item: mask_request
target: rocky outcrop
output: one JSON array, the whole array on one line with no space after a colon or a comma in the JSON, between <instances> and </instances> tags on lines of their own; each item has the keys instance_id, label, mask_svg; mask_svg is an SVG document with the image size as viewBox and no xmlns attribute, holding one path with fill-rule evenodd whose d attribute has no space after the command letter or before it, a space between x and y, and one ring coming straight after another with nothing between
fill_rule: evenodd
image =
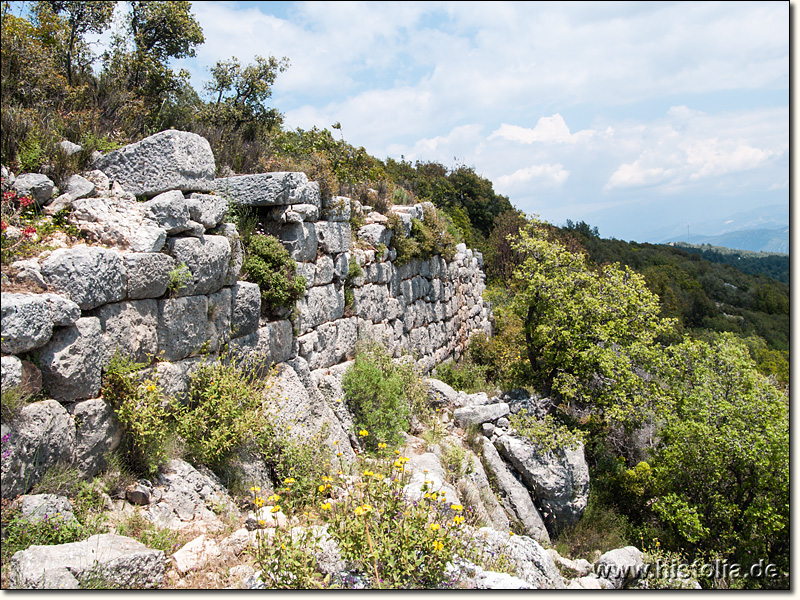
<instances>
[{"instance_id":1,"label":"rocky outcrop","mask_svg":"<svg viewBox=\"0 0 800 600\"><path fill-rule=\"evenodd\" d=\"M585 510L589 493L589 472L584 456L583 445L579 444L572 448L562 447L552 451L543 451L533 444L509 435L503 435L497 438L496 445L500 452L520 474L526 486L533 492L536 504L543 515L549 531L554 535L564 528L577 522Z\"/></svg>"},{"instance_id":2,"label":"rocky outcrop","mask_svg":"<svg viewBox=\"0 0 800 600\"><path fill-rule=\"evenodd\" d=\"M163 552L149 548L136 540L114 534L98 534L83 541L53 546L32 546L25 550L18 552L11 558L9 572L9 587L17 589L79 589L81 582L87 583L93 580L101 583L105 582L123 588L156 588L162 583L165 573Z\"/></svg>"}]
</instances>

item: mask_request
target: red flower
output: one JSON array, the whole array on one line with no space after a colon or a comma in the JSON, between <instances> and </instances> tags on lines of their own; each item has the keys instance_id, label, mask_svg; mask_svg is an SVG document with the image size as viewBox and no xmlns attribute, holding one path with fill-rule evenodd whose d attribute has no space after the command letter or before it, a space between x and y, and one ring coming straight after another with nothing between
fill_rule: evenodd
<instances>
[{"instance_id":1,"label":"red flower","mask_svg":"<svg viewBox=\"0 0 800 600\"><path fill-rule=\"evenodd\" d=\"M31 237L36 234L36 228L32 226L29 226L22 230L23 235L27 237Z\"/></svg>"},{"instance_id":2,"label":"red flower","mask_svg":"<svg viewBox=\"0 0 800 600\"><path fill-rule=\"evenodd\" d=\"M6 230L8 226L7 222L3 221L1 221L0 224L0 230L4 231Z\"/></svg>"},{"instance_id":3,"label":"red flower","mask_svg":"<svg viewBox=\"0 0 800 600\"><path fill-rule=\"evenodd\" d=\"M33 200L32 198L27 196L24 196L19 198L19 203L22 208L26 208L33 204Z\"/></svg>"},{"instance_id":4,"label":"red flower","mask_svg":"<svg viewBox=\"0 0 800 600\"><path fill-rule=\"evenodd\" d=\"M2 198L4 203L5 202L10 202L14 200L16 196L16 193L12 191L7 191L9 192L4 192Z\"/></svg>"}]
</instances>

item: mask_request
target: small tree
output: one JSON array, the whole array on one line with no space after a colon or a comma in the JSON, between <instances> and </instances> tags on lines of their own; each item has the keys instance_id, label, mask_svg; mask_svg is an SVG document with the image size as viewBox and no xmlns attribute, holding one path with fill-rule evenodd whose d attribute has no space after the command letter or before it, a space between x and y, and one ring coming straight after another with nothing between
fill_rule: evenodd
<instances>
[{"instance_id":1,"label":"small tree","mask_svg":"<svg viewBox=\"0 0 800 600\"><path fill-rule=\"evenodd\" d=\"M520 289L514 300L514 307L524 322L526 348L535 382L546 391L554 392L564 400L578 400L591 403L601 411L623 421L630 421L645 398L657 396L659 390L646 375L646 370L657 360L658 350L654 340L673 326L672 321L659 318L659 299L648 290L642 277L629 269L615 264L592 269L583 253L573 253L561 244L550 239L545 224L532 218L529 226L521 231L511 248L526 257L514 275Z\"/></svg>"}]
</instances>

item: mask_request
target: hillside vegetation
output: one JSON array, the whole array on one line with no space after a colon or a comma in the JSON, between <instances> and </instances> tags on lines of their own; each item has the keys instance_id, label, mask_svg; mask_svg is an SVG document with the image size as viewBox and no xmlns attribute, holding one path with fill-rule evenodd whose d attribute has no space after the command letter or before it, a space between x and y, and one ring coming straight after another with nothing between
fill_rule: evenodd
<instances>
[{"instance_id":1,"label":"hillside vegetation","mask_svg":"<svg viewBox=\"0 0 800 600\"><path fill-rule=\"evenodd\" d=\"M102 56L95 56L84 35L109 29L114 2L31 2L29 16L15 16L8 2L2 3L0 162L14 172L44 172L60 186L67 176L91 166L93 151L106 152L168 128L195 132L209 139L220 175L300 170L319 183L323 196L346 195L385 214L390 205L431 201L443 216L434 231L483 252L489 285L484 297L494 304L495 335L475 335L462 363L438 365L436 376L460 390L524 389L553 403L547 418L515 425L535 438L557 445L584 439L592 480L590 506L581 521L561 532L555 544L574 556L598 550L611 537L669 559L736 562L748 566L761 560L778 565L781 575L777 580L703 581L707 586L787 587L789 574L789 291L785 264L768 257L603 239L585 222L559 228L522 214L471 166L376 158L345 140L339 124L308 130L284 128L280 112L268 106L272 84L291 63L288 58L260 57L247 66L233 57L216 63L203 90L193 89L186 73L170 69L170 59L192 56L204 37L188 2L129 2L127 29ZM350 377L386 387L375 401L394 408L377 410L364 401L359 427L389 427L385 440L412 421L403 376L381 377L377 366L364 363ZM23 255L6 237L6 225L45 227L37 210L3 195L3 266ZM200 432L207 416L199 413L180 422L196 456L214 453ZM80 153L69 155L60 144L65 140L82 145ZM334 519L343 539L362 538ZM441 559L434 574L425 573L420 586L437 577L447 561ZM424 543L454 543L432 532ZM375 447L376 456L386 460L392 448ZM64 215L56 215L46 227L59 228Z\"/></svg>"}]
</instances>

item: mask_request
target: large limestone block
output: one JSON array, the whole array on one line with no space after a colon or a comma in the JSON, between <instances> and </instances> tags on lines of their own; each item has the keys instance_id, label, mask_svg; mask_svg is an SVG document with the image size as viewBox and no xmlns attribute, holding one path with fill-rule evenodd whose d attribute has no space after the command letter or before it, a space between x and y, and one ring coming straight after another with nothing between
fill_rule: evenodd
<instances>
[{"instance_id":1,"label":"large limestone block","mask_svg":"<svg viewBox=\"0 0 800 600\"><path fill-rule=\"evenodd\" d=\"M351 228L349 222L335 222L323 221L316 224L316 232L320 251L330 254L336 254L349 251L351 243Z\"/></svg>"},{"instance_id":2,"label":"large limestone block","mask_svg":"<svg viewBox=\"0 0 800 600\"><path fill-rule=\"evenodd\" d=\"M231 328L233 336L238 337L248 335L258 330L261 308L261 293L258 284L242 281L237 283L231 288L232 298L232 305Z\"/></svg>"},{"instance_id":3,"label":"large limestone block","mask_svg":"<svg viewBox=\"0 0 800 600\"><path fill-rule=\"evenodd\" d=\"M170 283L170 273L176 266L174 258L161 252L133 252L124 254L127 276L127 297L133 300L152 298L159 298L165 294Z\"/></svg>"},{"instance_id":4,"label":"large limestone block","mask_svg":"<svg viewBox=\"0 0 800 600\"><path fill-rule=\"evenodd\" d=\"M212 229L221 224L229 208L229 203L228 199L216 194L208 194L192 193L190 197L186 202L189 212L191 220L200 223L207 229Z\"/></svg>"},{"instance_id":5,"label":"large limestone block","mask_svg":"<svg viewBox=\"0 0 800 600\"><path fill-rule=\"evenodd\" d=\"M358 231L358 238L363 241L375 247L379 245L383 245L387 247L390 245L393 234L393 231L382 225L376 223L361 227Z\"/></svg>"},{"instance_id":6,"label":"large limestone block","mask_svg":"<svg viewBox=\"0 0 800 600\"><path fill-rule=\"evenodd\" d=\"M189 229L190 214L189 208L182 192L178 190L172 190L159 194L150 200L144 203L145 214L147 218L153 221L161 228L167 231L168 235L174 235L180 233Z\"/></svg>"},{"instance_id":7,"label":"large limestone block","mask_svg":"<svg viewBox=\"0 0 800 600\"><path fill-rule=\"evenodd\" d=\"M301 333L307 332L321 324L336 320L342 317L344 312L344 300L343 293L338 292L334 283L329 285L313 287L308 291L305 299L298 301L297 306L299 314L298 319L298 328Z\"/></svg>"},{"instance_id":8,"label":"large limestone block","mask_svg":"<svg viewBox=\"0 0 800 600\"><path fill-rule=\"evenodd\" d=\"M638 548L631 546L615 549L604 553L597 561L594 566L595 573L600 577L606 579L611 582L613 589L620 589L624 587L633 580L637 578L644 564L642 552Z\"/></svg>"},{"instance_id":9,"label":"large limestone block","mask_svg":"<svg viewBox=\"0 0 800 600\"><path fill-rule=\"evenodd\" d=\"M64 293L84 310L90 310L102 304L124 300L127 290L127 277L125 263L120 253L106 248L79 246L73 248L56 250L41 263L41 271L47 282L57 290Z\"/></svg>"},{"instance_id":10,"label":"large limestone block","mask_svg":"<svg viewBox=\"0 0 800 600\"><path fill-rule=\"evenodd\" d=\"M483 458L488 469L494 476L501 491L501 502L507 513L522 524L527 535L540 542L549 544L550 538L543 520L532 500L529 492L523 484L518 481L490 441L483 437Z\"/></svg>"},{"instance_id":11,"label":"large limestone block","mask_svg":"<svg viewBox=\"0 0 800 600\"><path fill-rule=\"evenodd\" d=\"M33 403L23 407L19 416L10 422L2 424L3 451L0 463L2 467L0 486L3 498L12 498L29 491L49 467L59 463L67 463L71 460L75 439L75 422L63 406L53 399Z\"/></svg>"},{"instance_id":12,"label":"large limestone block","mask_svg":"<svg viewBox=\"0 0 800 600\"><path fill-rule=\"evenodd\" d=\"M244 260L244 247L235 224L229 223L224 223L215 230L217 235L225 236L229 242L231 250L231 257L228 272L225 283L226 286L233 286L237 282Z\"/></svg>"},{"instance_id":13,"label":"large limestone block","mask_svg":"<svg viewBox=\"0 0 800 600\"><path fill-rule=\"evenodd\" d=\"M208 323L206 336L208 341L207 351L213 354L217 353L229 340L231 335L232 295L230 288L224 288L208 296Z\"/></svg>"},{"instance_id":14,"label":"large limestone block","mask_svg":"<svg viewBox=\"0 0 800 600\"><path fill-rule=\"evenodd\" d=\"M19 589L42 589L65 588L78 589L83 578L95 577L108 581L120 588L156 588L161 585L165 572L164 555L163 551L151 549L134 539L114 534L98 534L83 541L53 546L32 546L25 550L15 553L10 562L9 577L9 587Z\"/></svg>"},{"instance_id":15,"label":"large limestone block","mask_svg":"<svg viewBox=\"0 0 800 600\"><path fill-rule=\"evenodd\" d=\"M498 403L479 406L467 406L457 409L453 413L453 417L456 424L461 427L466 427L470 425L479 425L483 423L492 422L497 420L510 414L510 406L506 403Z\"/></svg>"},{"instance_id":16,"label":"large limestone block","mask_svg":"<svg viewBox=\"0 0 800 600\"><path fill-rule=\"evenodd\" d=\"M154 299L149 299L108 304L95 309L94 314L100 321L102 330L103 354L103 366L107 365L111 358L116 352L137 362L149 363L158 352L158 302Z\"/></svg>"},{"instance_id":17,"label":"large limestone block","mask_svg":"<svg viewBox=\"0 0 800 600\"><path fill-rule=\"evenodd\" d=\"M232 339L229 345L232 353L242 367L259 371L265 374L272 364L287 361L296 355L292 325L290 320L283 320L269 323L254 333Z\"/></svg>"},{"instance_id":18,"label":"large limestone block","mask_svg":"<svg viewBox=\"0 0 800 600\"><path fill-rule=\"evenodd\" d=\"M0 343L3 353L18 354L26 352L42 346L47 343L53 333L53 323L50 305L44 295L39 295L8 293L1 293L0 300L2 342Z\"/></svg>"},{"instance_id":19,"label":"large limestone block","mask_svg":"<svg viewBox=\"0 0 800 600\"><path fill-rule=\"evenodd\" d=\"M512 436L505 435L499 437L496 442L499 451L513 466L520 474L526 486L534 492L537 504L544 516L549 531L555 534L564 528L577 522L586 508L589 492L589 471L585 460L583 444L579 444L572 448L561 447L554 451L545 451L535 445Z\"/></svg>"},{"instance_id":20,"label":"large limestone block","mask_svg":"<svg viewBox=\"0 0 800 600\"><path fill-rule=\"evenodd\" d=\"M175 259L176 265L185 264L193 276L176 292L176 296L189 296L212 293L219 290L226 283L231 257L231 244L225 236L207 235L202 240L194 237L185 237L169 238L167 245L167 251Z\"/></svg>"},{"instance_id":21,"label":"large limestone block","mask_svg":"<svg viewBox=\"0 0 800 600\"><path fill-rule=\"evenodd\" d=\"M213 191L216 166L214 156L208 141L197 134L173 130L168 130L156 134L108 154L97 161L94 166L101 170L110 178L120 183L125 190L137 196L143 195L150 197L169 190L208 192Z\"/></svg>"},{"instance_id":22,"label":"large limestone block","mask_svg":"<svg viewBox=\"0 0 800 600\"><path fill-rule=\"evenodd\" d=\"M309 181L305 173L291 172L271 172L262 174L248 175L241 175L217 179L214 183L214 189L218 194L227 198L234 203L250 206L269 206L299 204L311 204L318 207L322 204L318 183Z\"/></svg>"},{"instance_id":23,"label":"large limestone block","mask_svg":"<svg viewBox=\"0 0 800 600\"><path fill-rule=\"evenodd\" d=\"M76 426L76 436L74 452L74 459L75 465L82 477L91 478L104 469L107 465L106 457L120 446L122 436L122 430L116 418L115 412L111 405L101 398L96 398L77 403L72 412Z\"/></svg>"},{"instance_id":24,"label":"large limestone block","mask_svg":"<svg viewBox=\"0 0 800 600\"><path fill-rule=\"evenodd\" d=\"M267 228L268 232L278 238L290 254L291 258L298 262L313 262L316 260L318 251L318 241L316 233L316 223L309 223L302 222L298 223L291 223L279 226L272 224L268 224Z\"/></svg>"},{"instance_id":25,"label":"large limestone block","mask_svg":"<svg viewBox=\"0 0 800 600\"><path fill-rule=\"evenodd\" d=\"M180 360L200 351L203 347L207 339L208 315L208 296L200 295L166 299L158 301L158 347L160 359L169 361Z\"/></svg>"},{"instance_id":26,"label":"large limestone block","mask_svg":"<svg viewBox=\"0 0 800 600\"><path fill-rule=\"evenodd\" d=\"M72 204L73 209L68 221L89 239L104 244L126 248L135 252L159 252L166 241L166 231L145 215L144 204L136 202L132 196L120 191L117 185L116 190L119 194L110 193L103 197L94 197L75 200Z\"/></svg>"},{"instance_id":27,"label":"large limestone block","mask_svg":"<svg viewBox=\"0 0 800 600\"><path fill-rule=\"evenodd\" d=\"M84 317L76 321L74 325L56 331L48 344L41 349L38 355L39 366L41 370L43 386L52 398L65 403L99 396L101 384L101 371L105 357L103 350L100 320L96 317Z\"/></svg>"}]
</instances>

